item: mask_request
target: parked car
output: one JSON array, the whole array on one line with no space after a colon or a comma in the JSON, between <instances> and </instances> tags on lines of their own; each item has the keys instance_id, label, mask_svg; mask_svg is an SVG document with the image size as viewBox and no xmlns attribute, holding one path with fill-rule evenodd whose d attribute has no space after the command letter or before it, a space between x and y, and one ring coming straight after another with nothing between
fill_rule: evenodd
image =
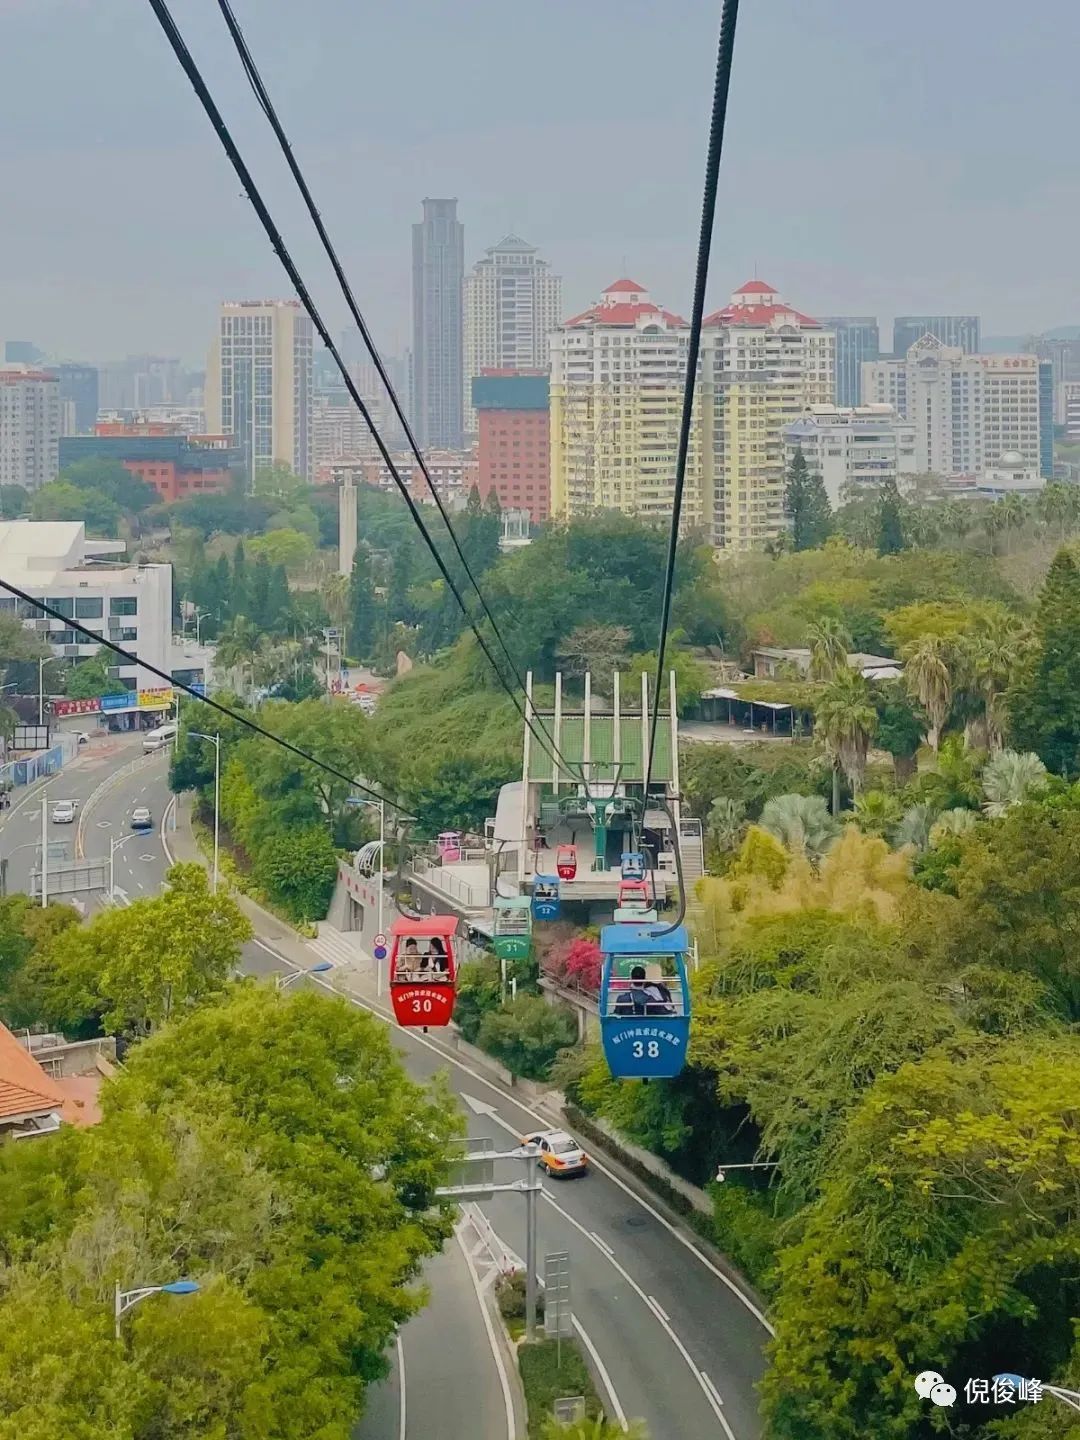
<instances>
[{"instance_id":1,"label":"parked car","mask_svg":"<svg viewBox=\"0 0 1080 1440\"><path fill-rule=\"evenodd\" d=\"M135 831L152 829L153 821L150 808L140 806L133 809L130 820L130 828Z\"/></svg>"},{"instance_id":2,"label":"parked car","mask_svg":"<svg viewBox=\"0 0 1080 1440\"><path fill-rule=\"evenodd\" d=\"M60 800L55 803L51 814L52 824L69 824L74 822L76 813L76 802L72 800Z\"/></svg>"},{"instance_id":3,"label":"parked car","mask_svg":"<svg viewBox=\"0 0 1080 1440\"><path fill-rule=\"evenodd\" d=\"M539 1147L538 1165L551 1176L560 1178L587 1173L589 1163L587 1156L573 1137L563 1130L533 1131L522 1137L522 1145L532 1144Z\"/></svg>"}]
</instances>

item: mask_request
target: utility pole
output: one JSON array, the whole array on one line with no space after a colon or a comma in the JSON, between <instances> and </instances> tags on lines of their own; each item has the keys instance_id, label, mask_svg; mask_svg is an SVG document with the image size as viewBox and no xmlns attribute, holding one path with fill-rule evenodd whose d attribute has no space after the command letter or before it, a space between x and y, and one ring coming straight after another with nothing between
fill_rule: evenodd
<instances>
[{"instance_id":1,"label":"utility pole","mask_svg":"<svg viewBox=\"0 0 1080 1440\"><path fill-rule=\"evenodd\" d=\"M44 724L43 715L43 668L45 661L45 657L39 657L38 715L38 726L40 727Z\"/></svg>"},{"instance_id":2,"label":"utility pole","mask_svg":"<svg viewBox=\"0 0 1080 1440\"><path fill-rule=\"evenodd\" d=\"M48 895L48 834L47 825L48 819L47 796L47 785L42 789L41 796L41 902L42 908L47 907Z\"/></svg>"}]
</instances>

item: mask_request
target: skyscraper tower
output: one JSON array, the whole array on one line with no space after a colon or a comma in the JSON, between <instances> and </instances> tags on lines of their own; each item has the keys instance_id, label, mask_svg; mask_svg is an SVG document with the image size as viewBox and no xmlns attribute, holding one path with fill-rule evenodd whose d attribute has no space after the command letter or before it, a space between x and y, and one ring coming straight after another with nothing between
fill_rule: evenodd
<instances>
[{"instance_id":1,"label":"skyscraper tower","mask_svg":"<svg viewBox=\"0 0 1080 1440\"><path fill-rule=\"evenodd\" d=\"M422 222L413 225L413 422L420 443L429 448L458 449L462 443L464 390L463 371L463 312L464 228L456 216L457 198L424 198Z\"/></svg>"}]
</instances>

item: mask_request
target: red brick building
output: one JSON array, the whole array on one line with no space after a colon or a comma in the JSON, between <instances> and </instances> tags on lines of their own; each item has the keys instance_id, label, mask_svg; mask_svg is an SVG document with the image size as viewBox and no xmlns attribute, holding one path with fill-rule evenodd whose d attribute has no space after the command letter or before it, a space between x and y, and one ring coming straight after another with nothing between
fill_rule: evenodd
<instances>
[{"instance_id":1,"label":"red brick building","mask_svg":"<svg viewBox=\"0 0 1080 1440\"><path fill-rule=\"evenodd\" d=\"M92 436L62 437L60 444L60 468L84 459L107 459L119 461L128 470L153 486L162 502L171 503L196 495L225 492L232 483L231 466L240 464L240 456L229 436L186 436L177 425L144 421L131 424L113 422L98 424Z\"/></svg>"},{"instance_id":2,"label":"red brick building","mask_svg":"<svg viewBox=\"0 0 1080 1440\"><path fill-rule=\"evenodd\" d=\"M546 372L486 369L472 381L472 401L478 418L478 486L484 499L494 489L502 508L527 509L534 523L547 520L550 510L550 431L548 378Z\"/></svg>"}]
</instances>

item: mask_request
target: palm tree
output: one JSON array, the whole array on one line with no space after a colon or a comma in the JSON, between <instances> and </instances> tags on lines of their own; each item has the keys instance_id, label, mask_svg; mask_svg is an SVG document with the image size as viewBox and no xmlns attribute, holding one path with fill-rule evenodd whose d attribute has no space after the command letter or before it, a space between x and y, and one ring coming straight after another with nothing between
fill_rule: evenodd
<instances>
[{"instance_id":1,"label":"palm tree","mask_svg":"<svg viewBox=\"0 0 1080 1440\"><path fill-rule=\"evenodd\" d=\"M340 629L345 625L349 617L350 576L334 573L324 579L322 587L322 597L331 625Z\"/></svg>"},{"instance_id":2,"label":"palm tree","mask_svg":"<svg viewBox=\"0 0 1080 1440\"><path fill-rule=\"evenodd\" d=\"M956 501L949 501L942 508L940 524L943 532L954 535L958 541L962 540L970 530L975 517L971 508L968 504Z\"/></svg>"},{"instance_id":3,"label":"palm tree","mask_svg":"<svg viewBox=\"0 0 1080 1440\"><path fill-rule=\"evenodd\" d=\"M1005 516L999 507L1001 502L991 502L983 511L980 517L982 527L989 541L989 553L992 557L995 553L995 538L1005 527Z\"/></svg>"},{"instance_id":4,"label":"palm tree","mask_svg":"<svg viewBox=\"0 0 1080 1440\"><path fill-rule=\"evenodd\" d=\"M978 815L972 810L962 807L956 807L943 812L932 825L929 832L929 848L936 848L946 836L966 834L978 825Z\"/></svg>"},{"instance_id":5,"label":"palm tree","mask_svg":"<svg viewBox=\"0 0 1080 1440\"><path fill-rule=\"evenodd\" d=\"M924 802L912 806L905 812L893 835L894 844L899 848L910 845L922 853L929 848L931 831L938 814L936 807L929 803Z\"/></svg>"},{"instance_id":6,"label":"palm tree","mask_svg":"<svg viewBox=\"0 0 1080 1440\"><path fill-rule=\"evenodd\" d=\"M848 653L851 647L851 637L841 621L831 616L827 616L809 626L807 633L807 640L810 650L810 677L816 681L828 681L847 666Z\"/></svg>"},{"instance_id":7,"label":"palm tree","mask_svg":"<svg viewBox=\"0 0 1080 1440\"><path fill-rule=\"evenodd\" d=\"M841 831L839 824L830 813L823 798L816 795L809 796L790 794L772 798L764 806L759 822L760 827L774 836L793 854L801 854L815 862L820 860Z\"/></svg>"},{"instance_id":8,"label":"palm tree","mask_svg":"<svg viewBox=\"0 0 1080 1440\"><path fill-rule=\"evenodd\" d=\"M867 681L858 671L845 667L832 680L815 704L815 726L824 739L826 747L834 766L834 780L837 767L843 770L855 794L861 789L869 746L877 727L877 713ZM834 782L834 815L838 806L837 787Z\"/></svg>"},{"instance_id":9,"label":"palm tree","mask_svg":"<svg viewBox=\"0 0 1080 1440\"><path fill-rule=\"evenodd\" d=\"M1033 753L1023 754L1005 749L989 760L982 773L982 784L985 797L983 808L986 815L992 818L1000 818L1011 808L1043 790L1047 782L1047 770L1042 761Z\"/></svg>"},{"instance_id":10,"label":"palm tree","mask_svg":"<svg viewBox=\"0 0 1080 1440\"><path fill-rule=\"evenodd\" d=\"M709 837L719 850L726 853L735 849L740 842L745 826L745 805L730 798L721 796L714 801L710 809L707 822L707 829Z\"/></svg>"},{"instance_id":11,"label":"palm tree","mask_svg":"<svg viewBox=\"0 0 1080 1440\"><path fill-rule=\"evenodd\" d=\"M1076 517L1076 502L1078 498L1076 487L1056 482L1047 485L1036 497L1035 502L1036 513L1048 526L1057 524L1059 541L1063 544L1070 524Z\"/></svg>"},{"instance_id":12,"label":"palm tree","mask_svg":"<svg viewBox=\"0 0 1080 1440\"><path fill-rule=\"evenodd\" d=\"M948 642L941 635L927 634L904 650L905 680L910 694L916 699L929 720L927 739L935 754L939 748L941 733L949 713L952 697L952 680L949 667L951 656Z\"/></svg>"},{"instance_id":13,"label":"palm tree","mask_svg":"<svg viewBox=\"0 0 1080 1440\"><path fill-rule=\"evenodd\" d=\"M234 678L238 675L241 689L244 683L244 669L249 669L254 684L253 674L261 638L260 632L254 623L240 614L223 629L217 642L216 663Z\"/></svg>"},{"instance_id":14,"label":"palm tree","mask_svg":"<svg viewBox=\"0 0 1080 1440\"><path fill-rule=\"evenodd\" d=\"M855 797L851 818L864 834L884 837L900 822L903 811L899 798L893 791L870 790Z\"/></svg>"},{"instance_id":15,"label":"palm tree","mask_svg":"<svg viewBox=\"0 0 1080 1440\"><path fill-rule=\"evenodd\" d=\"M968 637L965 643L967 663L973 682L984 708L986 743L992 753L1002 748L1005 718L1003 712L1004 697L1030 641L1030 634L1024 625L1013 616L988 620L982 631Z\"/></svg>"},{"instance_id":16,"label":"palm tree","mask_svg":"<svg viewBox=\"0 0 1080 1440\"><path fill-rule=\"evenodd\" d=\"M1002 498L997 504L1000 509L1003 530L1005 535L1005 543L1006 554L1009 554L1009 532L1022 530L1027 522L1027 507L1023 498L1017 494L1011 494Z\"/></svg>"}]
</instances>

